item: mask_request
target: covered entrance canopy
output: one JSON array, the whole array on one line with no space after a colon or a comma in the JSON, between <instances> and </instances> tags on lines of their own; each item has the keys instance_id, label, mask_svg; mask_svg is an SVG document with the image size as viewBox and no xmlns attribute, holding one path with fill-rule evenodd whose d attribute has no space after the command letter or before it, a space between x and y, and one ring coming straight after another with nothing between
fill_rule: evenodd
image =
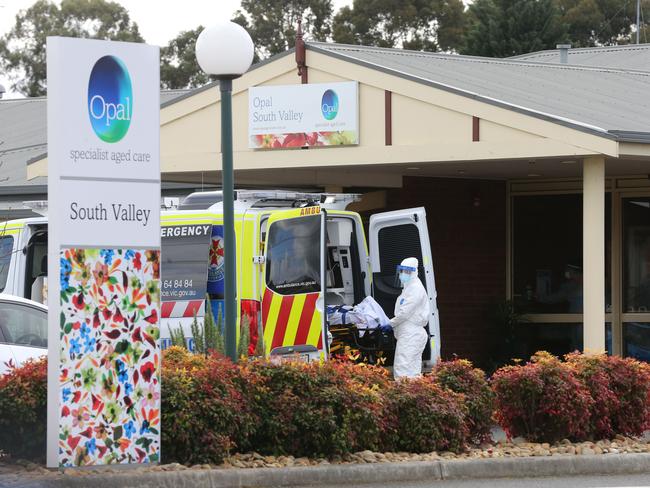
<instances>
[{"instance_id":1,"label":"covered entrance canopy","mask_svg":"<svg viewBox=\"0 0 650 488\"><path fill-rule=\"evenodd\" d=\"M570 64L556 64L518 59L494 59L320 43L299 43L298 52L291 51L259 64L234 83L233 99L235 180L238 186L325 188L330 190L361 189L370 192L366 207L396 205L403 202L427 205L432 236L441 228L442 213L457 221L459 210L452 205L434 208L432 202L450 188L460 189L445 198L451 202L462 190L471 206L487 212L481 205L481 187L493 188L501 204L489 209L498 226L482 230L502 246L490 256L499 262L500 281L493 281L494 294L483 284L469 293L512 298L527 294L517 287L514 279L513 198L528 194L580 194L580 214L574 225L580 228L582 247L570 264L579 267L583 276L581 312L561 313L561 318L537 314L539 323L581 323L583 348L596 351L605 349L605 322L612 324L614 352L623 351L623 291L613 291L606 297L606 273L614 283L623 281L622 209L628 190L643 197L650 172L650 113L646 103L650 82L650 71L608 67L609 54L590 66ZM260 86L351 81L359 82L359 145L351 146L265 150L248 149L248 88ZM161 147L163 180L180 182L218 182L220 165L219 88L213 83L162 105L161 117ZM32 161L27 170L31 178L46 175L46 156ZM471 334L481 316L478 305L472 318L458 319L456 326ZM445 296L440 296L443 343L456 332L445 328ZM467 229L456 236L455 249L478 227L467 220ZM434 237L431 249L438 268L446 266L444 253L437 249ZM448 273L449 291L462 276L451 269ZM606 222L611 222L607 232L618 233L616 239L606 240ZM551 277L551 292L560 287L557 278ZM402 189L400 202L389 197ZM296 61L305 58L298 77ZM606 267L607 246L611 246L611 258ZM394 189L378 197L376 190ZM449 292L450 305L459 294ZM632 50L619 53L618 60ZM589 59L598 58L598 49Z\"/></svg>"}]
</instances>

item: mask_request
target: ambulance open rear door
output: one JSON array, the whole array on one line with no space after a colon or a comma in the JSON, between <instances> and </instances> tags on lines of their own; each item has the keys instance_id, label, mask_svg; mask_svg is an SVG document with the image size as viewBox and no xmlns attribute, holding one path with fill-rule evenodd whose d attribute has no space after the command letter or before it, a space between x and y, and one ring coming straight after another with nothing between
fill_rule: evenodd
<instances>
[{"instance_id":1,"label":"ambulance open rear door","mask_svg":"<svg viewBox=\"0 0 650 488\"><path fill-rule=\"evenodd\" d=\"M419 264L418 275L425 286L430 300L430 319L427 327L430 339L423 355L424 361L434 363L440 356L440 342L439 319L436 301L437 297L425 208L414 208L376 214L370 217L369 230L369 243L371 267L373 279L373 296L389 317L393 317L395 301L401 293L401 289L396 282L396 268L406 257L417 257Z\"/></svg>"}]
</instances>

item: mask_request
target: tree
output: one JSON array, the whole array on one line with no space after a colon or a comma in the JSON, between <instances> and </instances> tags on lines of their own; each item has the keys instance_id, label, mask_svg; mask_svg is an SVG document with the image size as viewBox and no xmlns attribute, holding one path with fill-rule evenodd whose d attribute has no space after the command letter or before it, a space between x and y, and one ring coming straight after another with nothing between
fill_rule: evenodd
<instances>
[{"instance_id":1,"label":"tree","mask_svg":"<svg viewBox=\"0 0 650 488\"><path fill-rule=\"evenodd\" d=\"M204 27L200 26L195 29L187 31L183 31L166 46L161 49L161 69L160 73L161 83L161 87L169 89L192 88L204 85L213 79L202 71L197 62L195 52L196 40Z\"/></svg>"},{"instance_id":2,"label":"tree","mask_svg":"<svg viewBox=\"0 0 650 488\"><path fill-rule=\"evenodd\" d=\"M574 47L626 44L632 41L633 34L633 26L636 22L636 2L627 0L553 0L563 21L568 25L568 38ZM647 11L650 4L650 0L641 0L642 12ZM642 25L641 38L643 43L645 33Z\"/></svg>"},{"instance_id":3,"label":"tree","mask_svg":"<svg viewBox=\"0 0 650 488\"><path fill-rule=\"evenodd\" d=\"M445 51L456 50L460 45L465 24L464 6L461 0L406 0L399 2L392 0L354 0L352 8L347 6L342 8L333 19L333 37L335 42L383 47L398 47L408 49L434 51L441 50Z\"/></svg>"},{"instance_id":4,"label":"tree","mask_svg":"<svg viewBox=\"0 0 650 488\"><path fill-rule=\"evenodd\" d=\"M470 7L468 11L468 27L465 38L465 45L462 52L466 54L494 57L507 57L547 49L555 49L556 44L567 40L567 27L562 21L552 0L476 0Z\"/></svg>"},{"instance_id":5,"label":"tree","mask_svg":"<svg viewBox=\"0 0 650 488\"><path fill-rule=\"evenodd\" d=\"M61 36L113 40L143 42L136 23L131 20L126 9L117 3L104 0L62 0L60 6L47 0L38 0L30 8L20 11L16 17L16 21L11 31L0 39L0 57L1 67L9 73L13 89L27 96L41 96L46 94L46 54L45 45L47 36Z\"/></svg>"},{"instance_id":6,"label":"tree","mask_svg":"<svg viewBox=\"0 0 650 488\"><path fill-rule=\"evenodd\" d=\"M322 41L326 41L330 35L333 9L331 0L241 0L241 10L236 11L233 21L243 26L250 34L255 46L255 61L283 52L294 46L298 20L302 20L302 29L307 39Z\"/></svg>"}]
</instances>

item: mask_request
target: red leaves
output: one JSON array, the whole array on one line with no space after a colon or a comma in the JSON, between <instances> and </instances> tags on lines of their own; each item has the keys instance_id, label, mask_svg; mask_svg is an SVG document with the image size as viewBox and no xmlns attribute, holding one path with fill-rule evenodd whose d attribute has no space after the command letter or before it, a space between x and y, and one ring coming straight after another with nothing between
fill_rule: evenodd
<instances>
[{"instance_id":1,"label":"red leaves","mask_svg":"<svg viewBox=\"0 0 650 488\"><path fill-rule=\"evenodd\" d=\"M158 323L158 316L157 311L155 308L150 315L145 318L145 322L146 321L151 324L155 324L154 325Z\"/></svg>"},{"instance_id":2,"label":"red leaves","mask_svg":"<svg viewBox=\"0 0 650 488\"><path fill-rule=\"evenodd\" d=\"M472 363L466 360L455 360L450 361L439 361L433 369L432 374L438 384L444 388L465 395L465 401L469 408L467 420L470 431L471 441L477 444L491 440L492 417L494 409L494 395L483 371L473 367Z\"/></svg>"},{"instance_id":3,"label":"red leaves","mask_svg":"<svg viewBox=\"0 0 650 488\"><path fill-rule=\"evenodd\" d=\"M80 436L74 436L76 437L70 436L68 436L67 441L68 445L74 450L77 446L81 438Z\"/></svg>"},{"instance_id":4,"label":"red leaves","mask_svg":"<svg viewBox=\"0 0 650 488\"><path fill-rule=\"evenodd\" d=\"M109 331L104 331L104 335L109 338L113 340L115 340L120 337L121 333L122 332L118 329L113 329Z\"/></svg>"},{"instance_id":5,"label":"red leaves","mask_svg":"<svg viewBox=\"0 0 650 488\"><path fill-rule=\"evenodd\" d=\"M108 321L111 317L112 316L112 312L110 309L106 308L105 307L102 311L102 312L104 319L104 320Z\"/></svg>"},{"instance_id":6,"label":"red leaves","mask_svg":"<svg viewBox=\"0 0 650 488\"><path fill-rule=\"evenodd\" d=\"M142 342L142 337L140 331L141 331L140 327L139 327L135 329L132 334L132 339L134 343L141 342Z\"/></svg>"},{"instance_id":7,"label":"red leaves","mask_svg":"<svg viewBox=\"0 0 650 488\"><path fill-rule=\"evenodd\" d=\"M138 457L138 462L140 462L141 463L146 456L146 453L142 450L138 448L135 448L136 453Z\"/></svg>"},{"instance_id":8,"label":"red leaves","mask_svg":"<svg viewBox=\"0 0 650 488\"><path fill-rule=\"evenodd\" d=\"M283 143L283 147L300 147L305 146L307 142L307 136L303 133L298 133L294 134L288 134L285 138Z\"/></svg>"},{"instance_id":9,"label":"red leaves","mask_svg":"<svg viewBox=\"0 0 650 488\"><path fill-rule=\"evenodd\" d=\"M117 308L116 306L116 310L113 317L113 321L118 324L120 324L120 325L124 323L124 318L118 306Z\"/></svg>"},{"instance_id":10,"label":"red leaves","mask_svg":"<svg viewBox=\"0 0 650 488\"><path fill-rule=\"evenodd\" d=\"M80 293L76 295L73 295L72 300L73 305L79 310L82 310L85 306L83 293Z\"/></svg>"},{"instance_id":11,"label":"red leaves","mask_svg":"<svg viewBox=\"0 0 650 488\"><path fill-rule=\"evenodd\" d=\"M104 407L104 403L101 398L97 396L93 393L91 397L92 399L92 410L95 411L97 416L102 411Z\"/></svg>"},{"instance_id":12,"label":"red leaves","mask_svg":"<svg viewBox=\"0 0 650 488\"><path fill-rule=\"evenodd\" d=\"M90 438L92 435L93 431L92 427L87 427L84 431L80 432L80 435L86 437L86 438Z\"/></svg>"},{"instance_id":13,"label":"red leaves","mask_svg":"<svg viewBox=\"0 0 650 488\"><path fill-rule=\"evenodd\" d=\"M98 328L101 324L101 322L99 316L99 311L100 310L96 309L93 315L93 328Z\"/></svg>"},{"instance_id":14,"label":"red leaves","mask_svg":"<svg viewBox=\"0 0 650 488\"><path fill-rule=\"evenodd\" d=\"M586 439L591 414L590 410L594 402L587 388L576 377L571 369L554 357L546 353L537 353L530 362L520 366L507 366L497 371L491 379L492 387L496 395L497 407L496 418L510 436L522 436L532 441L553 442L563 439Z\"/></svg>"},{"instance_id":15,"label":"red leaves","mask_svg":"<svg viewBox=\"0 0 650 488\"><path fill-rule=\"evenodd\" d=\"M150 360L140 367L140 372L142 375L142 377L145 382L150 382L151 378L155 371L155 367L153 363Z\"/></svg>"},{"instance_id":16,"label":"red leaves","mask_svg":"<svg viewBox=\"0 0 650 488\"><path fill-rule=\"evenodd\" d=\"M107 451L107 447L103 445L97 445L97 448L99 452L99 458L102 458L106 452Z\"/></svg>"},{"instance_id":17,"label":"red leaves","mask_svg":"<svg viewBox=\"0 0 650 488\"><path fill-rule=\"evenodd\" d=\"M141 270L142 265L141 262L141 254L140 252L136 252L134 257L133 260L133 265L135 270Z\"/></svg>"}]
</instances>

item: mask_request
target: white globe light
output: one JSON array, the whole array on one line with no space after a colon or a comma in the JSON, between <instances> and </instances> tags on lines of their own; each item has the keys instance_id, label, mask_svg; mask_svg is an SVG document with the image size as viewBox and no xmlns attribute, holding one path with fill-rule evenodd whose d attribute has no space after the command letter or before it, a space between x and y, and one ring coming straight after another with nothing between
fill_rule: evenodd
<instances>
[{"instance_id":1,"label":"white globe light","mask_svg":"<svg viewBox=\"0 0 650 488\"><path fill-rule=\"evenodd\" d=\"M253 60L254 48L251 37L243 27L233 22L222 22L204 29L199 36L196 43L196 54L197 60L202 70L207 73L218 77L233 78L240 76L248 70Z\"/></svg>"}]
</instances>

